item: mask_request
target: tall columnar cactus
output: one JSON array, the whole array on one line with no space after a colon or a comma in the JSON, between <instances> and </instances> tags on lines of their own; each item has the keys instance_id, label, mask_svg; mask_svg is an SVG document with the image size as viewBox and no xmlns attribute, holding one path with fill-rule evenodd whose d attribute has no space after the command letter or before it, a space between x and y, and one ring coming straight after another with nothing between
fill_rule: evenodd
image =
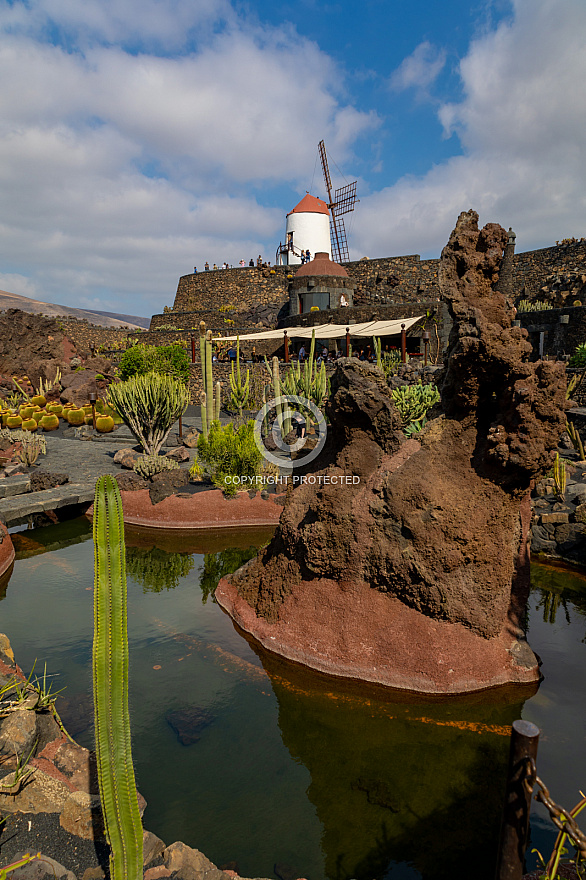
<instances>
[{"instance_id":1,"label":"tall columnar cactus","mask_svg":"<svg viewBox=\"0 0 586 880\"><path fill-rule=\"evenodd\" d=\"M565 495L567 475L566 472L566 465L565 460L560 459L559 453L556 453L553 470L554 483L557 496L563 501Z\"/></svg>"},{"instance_id":2,"label":"tall columnar cactus","mask_svg":"<svg viewBox=\"0 0 586 880\"><path fill-rule=\"evenodd\" d=\"M380 337L373 337L373 341L375 353L376 354L377 366L378 369L382 370L382 348L381 341Z\"/></svg>"},{"instance_id":3,"label":"tall columnar cactus","mask_svg":"<svg viewBox=\"0 0 586 880\"><path fill-rule=\"evenodd\" d=\"M205 439L207 440L208 436L207 408L206 391L202 391L200 396L202 428L202 432Z\"/></svg>"},{"instance_id":4,"label":"tall columnar cactus","mask_svg":"<svg viewBox=\"0 0 586 880\"><path fill-rule=\"evenodd\" d=\"M221 383L217 380L215 387L214 410L214 421L220 421L221 399Z\"/></svg>"},{"instance_id":5,"label":"tall columnar cactus","mask_svg":"<svg viewBox=\"0 0 586 880\"><path fill-rule=\"evenodd\" d=\"M231 405L238 410L240 416L242 416L242 411L248 403L249 397L250 371L247 369L246 381L242 383L242 377L240 365L240 356L239 337L237 338L236 359L236 369L233 361L231 365L230 383L231 389Z\"/></svg>"},{"instance_id":6,"label":"tall columnar cactus","mask_svg":"<svg viewBox=\"0 0 586 880\"><path fill-rule=\"evenodd\" d=\"M578 453L582 461L586 458L583 442L579 433L574 424L567 420L566 429L572 441L574 448Z\"/></svg>"},{"instance_id":7,"label":"tall columnar cactus","mask_svg":"<svg viewBox=\"0 0 586 880\"><path fill-rule=\"evenodd\" d=\"M213 379L212 356L212 333L208 330L206 334L205 343L205 381L206 403L207 408L206 413L209 427L214 419Z\"/></svg>"},{"instance_id":8,"label":"tall columnar cactus","mask_svg":"<svg viewBox=\"0 0 586 880\"><path fill-rule=\"evenodd\" d=\"M111 848L110 873L112 880L139 880L142 876L143 847L142 830L132 759L130 721L128 705L128 658L127 603L124 530L121 498L116 481L107 474L97 480L94 507L93 530L95 561L93 673L97 766L99 786L106 833Z\"/></svg>"},{"instance_id":9,"label":"tall columnar cactus","mask_svg":"<svg viewBox=\"0 0 586 880\"><path fill-rule=\"evenodd\" d=\"M328 392L328 383L326 372L325 361L322 360L319 370L315 364L314 358L315 342L315 331L313 331L309 358L304 364L302 369L298 361L293 363L283 382L283 389L286 394L300 396L312 401L320 408Z\"/></svg>"},{"instance_id":10,"label":"tall columnar cactus","mask_svg":"<svg viewBox=\"0 0 586 880\"><path fill-rule=\"evenodd\" d=\"M125 381L110 385L108 393L109 402L117 412L138 440L147 454L157 454L164 443L172 426L183 413L189 401L189 393L183 382L165 374L151 372L143 375L134 376Z\"/></svg>"}]
</instances>

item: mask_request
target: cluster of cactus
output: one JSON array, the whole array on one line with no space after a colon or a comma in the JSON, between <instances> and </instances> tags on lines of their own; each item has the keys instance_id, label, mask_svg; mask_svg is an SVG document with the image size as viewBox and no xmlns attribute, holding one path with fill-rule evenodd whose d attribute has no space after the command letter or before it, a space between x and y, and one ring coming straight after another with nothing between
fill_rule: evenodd
<instances>
[{"instance_id":1,"label":"cluster of cactus","mask_svg":"<svg viewBox=\"0 0 586 880\"><path fill-rule=\"evenodd\" d=\"M93 410L90 403L80 407L70 404L47 403L45 397L37 394L26 401L17 409L7 409L0 412L3 427L34 432L41 428L46 432L56 430L59 426L61 418L73 426L80 426L86 424L93 424ZM97 430L103 433L112 431L115 425L114 418L101 401L95 405Z\"/></svg>"},{"instance_id":2,"label":"cluster of cactus","mask_svg":"<svg viewBox=\"0 0 586 880\"><path fill-rule=\"evenodd\" d=\"M110 880L140 880L143 875L143 834L131 750L131 734L128 698L128 661L127 594L124 529L121 496L115 480L108 475L100 478L96 484L93 521L93 531L95 563L94 600L93 681L97 772L106 834L110 849Z\"/></svg>"},{"instance_id":3,"label":"cluster of cactus","mask_svg":"<svg viewBox=\"0 0 586 880\"><path fill-rule=\"evenodd\" d=\"M302 397L313 402L317 407L321 407L329 392L329 385L326 373L325 361L322 360L319 369L314 359L315 347L315 332L313 330L309 356L302 367L298 360L292 364L282 383L282 389L285 394ZM275 397L278 394L275 388Z\"/></svg>"},{"instance_id":4,"label":"cluster of cactus","mask_svg":"<svg viewBox=\"0 0 586 880\"><path fill-rule=\"evenodd\" d=\"M149 479L158 474L167 471L175 470L179 468L178 462L165 456L155 455L142 455L138 457L133 466L134 471L145 479Z\"/></svg>"},{"instance_id":5,"label":"cluster of cactus","mask_svg":"<svg viewBox=\"0 0 586 880\"><path fill-rule=\"evenodd\" d=\"M6 428L0 429L0 438L4 439L8 439L12 442L21 444L17 456L24 466L30 466L35 463L40 454L46 455L46 442L45 437L33 434L29 431L20 429L13 430Z\"/></svg>"},{"instance_id":6,"label":"cluster of cactus","mask_svg":"<svg viewBox=\"0 0 586 880\"><path fill-rule=\"evenodd\" d=\"M578 451L580 458L582 461L586 460L586 455L582 439L578 431L573 423L567 420L566 427L567 433L568 433L573 444L575 450Z\"/></svg>"},{"instance_id":7,"label":"cluster of cactus","mask_svg":"<svg viewBox=\"0 0 586 880\"><path fill-rule=\"evenodd\" d=\"M566 461L560 458L559 453L556 453L553 468L553 476L556 493L561 500L564 498L566 489L566 480L567 476L566 471Z\"/></svg>"},{"instance_id":8,"label":"cluster of cactus","mask_svg":"<svg viewBox=\"0 0 586 880\"><path fill-rule=\"evenodd\" d=\"M213 373L212 360L212 332L206 330L205 322L201 321L199 326L200 348L200 359L204 391L201 393L201 405L202 432L207 439L209 429L214 421L219 421L221 405L221 383L217 382L215 386L215 400L214 395Z\"/></svg>"},{"instance_id":9,"label":"cluster of cactus","mask_svg":"<svg viewBox=\"0 0 586 880\"><path fill-rule=\"evenodd\" d=\"M232 360L230 379L231 395L230 404L233 409L237 409L240 417L242 417L242 412L248 405L250 393L250 372L247 368L246 380L243 384L240 363L240 345L238 336L236 350L236 364Z\"/></svg>"},{"instance_id":10,"label":"cluster of cactus","mask_svg":"<svg viewBox=\"0 0 586 880\"><path fill-rule=\"evenodd\" d=\"M108 392L108 401L137 439L146 453L150 455L157 454L164 443L173 425L186 409L189 401L189 392L183 382L165 374L153 372L132 377L124 382L110 385Z\"/></svg>"},{"instance_id":11,"label":"cluster of cactus","mask_svg":"<svg viewBox=\"0 0 586 880\"><path fill-rule=\"evenodd\" d=\"M517 306L517 312L530 312L548 310L552 308L551 304L541 300L537 300L533 301L525 299L521 299Z\"/></svg>"},{"instance_id":12,"label":"cluster of cactus","mask_svg":"<svg viewBox=\"0 0 586 880\"><path fill-rule=\"evenodd\" d=\"M420 383L415 385L402 386L391 392L394 403L400 414L404 431L408 436L420 430L424 426L427 411L440 400L440 395L436 386L432 384L424 385Z\"/></svg>"}]
</instances>

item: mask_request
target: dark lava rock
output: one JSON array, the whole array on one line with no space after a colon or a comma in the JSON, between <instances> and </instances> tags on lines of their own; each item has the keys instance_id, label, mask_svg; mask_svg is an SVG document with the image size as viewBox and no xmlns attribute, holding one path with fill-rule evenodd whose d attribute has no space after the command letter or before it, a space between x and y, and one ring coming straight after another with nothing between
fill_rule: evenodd
<instances>
[{"instance_id":1,"label":"dark lava rock","mask_svg":"<svg viewBox=\"0 0 586 880\"><path fill-rule=\"evenodd\" d=\"M123 473L115 476L118 486L121 491L136 491L147 488L151 484L137 473L131 472L129 473Z\"/></svg>"},{"instance_id":2,"label":"dark lava rock","mask_svg":"<svg viewBox=\"0 0 586 880\"><path fill-rule=\"evenodd\" d=\"M174 494L180 489L189 483L189 471L186 469L178 469L180 470L167 471L154 475L149 488L149 494L151 502L154 506L166 498Z\"/></svg>"},{"instance_id":3,"label":"dark lava rock","mask_svg":"<svg viewBox=\"0 0 586 880\"><path fill-rule=\"evenodd\" d=\"M167 711L165 715L166 720L176 734L179 741L182 745L187 746L191 745L199 741L201 732L215 720L215 715L208 710L198 707L186 707L181 709Z\"/></svg>"},{"instance_id":4,"label":"dark lava rock","mask_svg":"<svg viewBox=\"0 0 586 880\"><path fill-rule=\"evenodd\" d=\"M40 491L53 488L65 484L69 481L69 475L64 473L55 473L33 468L30 473L31 492Z\"/></svg>"},{"instance_id":5,"label":"dark lava rock","mask_svg":"<svg viewBox=\"0 0 586 880\"><path fill-rule=\"evenodd\" d=\"M64 377L68 374L70 358L76 353L74 342L64 334L57 320L39 315L30 314L17 309L9 309L0 315L0 373L7 375L28 376L33 385L38 388L40 378L54 381L57 368L61 368Z\"/></svg>"}]
</instances>

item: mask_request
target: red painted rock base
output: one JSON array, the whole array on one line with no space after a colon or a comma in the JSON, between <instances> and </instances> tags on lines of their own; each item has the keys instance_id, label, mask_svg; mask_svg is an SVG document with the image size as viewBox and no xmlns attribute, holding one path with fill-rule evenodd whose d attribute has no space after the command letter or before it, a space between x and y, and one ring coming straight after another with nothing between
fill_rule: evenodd
<instances>
[{"instance_id":1,"label":"red painted rock base","mask_svg":"<svg viewBox=\"0 0 586 880\"><path fill-rule=\"evenodd\" d=\"M269 526L276 526L284 507L275 500L278 496L270 495L268 499L262 499L259 492L251 499L247 493L241 493L232 499L227 499L218 488L183 497L173 494L156 505L152 504L147 490L121 492L125 524L151 528L184 530Z\"/></svg>"},{"instance_id":2,"label":"red painted rock base","mask_svg":"<svg viewBox=\"0 0 586 880\"><path fill-rule=\"evenodd\" d=\"M333 580L319 579L299 584L280 608L278 621L273 624L258 616L227 578L221 579L215 594L217 601L244 631L250 634L268 650L313 669L344 678L364 680L403 690L428 694L453 694L470 692L510 684L527 684L537 682L540 678L537 660L527 643L516 639L513 627L504 629L500 636L490 639L480 637L462 625L431 619L408 607L395 598L372 589L365 584L341 585Z\"/></svg>"},{"instance_id":3,"label":"red painted rock base","mask_svg":"<svg viewBox=\"0 0 586 880\"><path fill-rule=\"evenodd\" d=\"M15 556L15 551L7 529L5 525L0 522L0 529L2 536L2 542L0 545L0 578L6 573L13 563Z\"/></svg>"}]
</instances>

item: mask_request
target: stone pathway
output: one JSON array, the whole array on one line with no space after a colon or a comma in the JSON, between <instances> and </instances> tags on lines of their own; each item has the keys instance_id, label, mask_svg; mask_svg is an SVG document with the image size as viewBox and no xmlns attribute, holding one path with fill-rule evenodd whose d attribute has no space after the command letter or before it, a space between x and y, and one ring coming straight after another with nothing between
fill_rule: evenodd
<instances>
[{"instance_id":1,"label":"stone pathway","mask_svg":"<svg viewBox=\"0 0 586 880\"><path fill-rule=\"evenodd\" d=\"M0 480L0 521L9 527L21 524L33 515L73 505L84 504L93 501L96 481L103 474L119 474L122 468L112 460L115 452L122 447L137 445L135 439L127 427L122 425L111 434L92 434L91 439L85 440L64 436L67 428L45 435L47 454L39 457L38 466L44 471L55 473L68 473L70 482L58 487L30 493L30 479L27 475L10 477ZM192 428L201 429L201 419L195 415L183 419L183 436ZM180 442L176 437L179 427L177 422L169 436L169 441L173 446Z\"/></svg>"}]
</instances>

